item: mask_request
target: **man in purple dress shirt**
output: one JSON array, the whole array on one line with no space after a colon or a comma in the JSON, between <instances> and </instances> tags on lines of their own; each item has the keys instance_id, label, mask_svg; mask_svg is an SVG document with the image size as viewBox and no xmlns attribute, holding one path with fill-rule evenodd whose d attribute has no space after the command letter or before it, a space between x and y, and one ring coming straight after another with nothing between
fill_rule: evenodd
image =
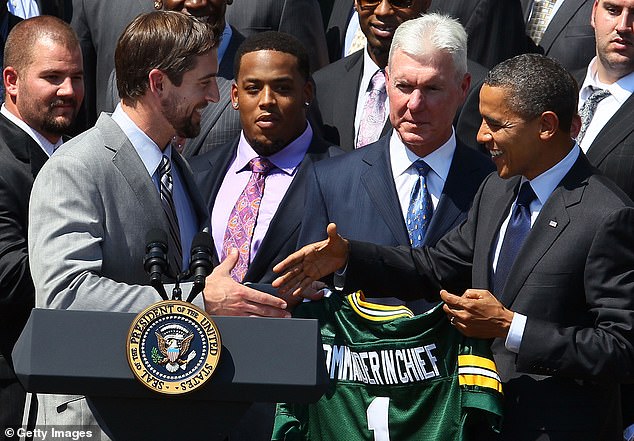
<instances>
[{"instance_id":1,"label":"man in purple dress shirt","mask_svg":"<svg viewBox=\"0 0 634 441\"><path fill-rule=\"evenodd\" d=\"M285 317L290 315L287 309L291 301L248 288L244 282L268 284L274 279L273 266L295 249L305 204L304 187L307 175L316 161L341 151L315 136L306 118L306 111L314 96L313 84L309 74L309 57L303 46L295 37L280 32L265 32L248 37L238 50L234 67L235 73L231 92L232 106L239 111L242 130L238 138L225 145L190 159L196 180L209 209L216 256L221 263L208 278L204 292L205 305L211 313L219 315L247 315ZM231 439L270 439L275 405L254 405L247 423L244 419L238 430L245 433L232 433ZM260 173L250 164L266 165L266 172Z\"/></svg>"}]
</instances>

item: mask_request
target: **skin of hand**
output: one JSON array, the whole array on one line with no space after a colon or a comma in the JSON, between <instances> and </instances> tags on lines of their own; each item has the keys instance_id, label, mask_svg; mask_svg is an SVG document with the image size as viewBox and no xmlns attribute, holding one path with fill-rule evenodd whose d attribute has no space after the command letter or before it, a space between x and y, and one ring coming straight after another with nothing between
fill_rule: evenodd
<instances>
[{"instance_id":1,"label":"skin of hand","mask_svg":"<svg viewBox=\"0 0 634 441\"><path fill-rule=\"evenodd\" d=\"M225 260L218 265L206 279L205 286L203 291L205 310L212 315L274 317L283 318L290 317L290 312L286 310L288 305L284 299L250 288L235 281L231 277L230 272L237 263L239 254L237 250L232 250Z\"/></svg>"},{"instance_id":2,"label":"skin of hand","mask_svg":"<svg viewBox=\"0 0 634 441\"><path fill-rule=\"evenodd\" d=\"M469 289L461 296L452 294L445 290L441 290L440 295L444 302L443 309L454 326L464 335L477 338L506 338L514 315L513 311L506 308L487 290Z\"/></svg>"},{"instance_id":3,"label":"skin of hand","mask_svg":"<svg viewBox=\"0 0 634 441\"><path fill-rule=\"evenodd\" d=\"M337 234L336 224L332 223L327 226L328 238L322 241L307 245L289 256L273 268L274 273L282 274L271 283L282 294L290 293L294 296L306 296L313 283L323 277L332 273L346 265L349 253L349 242Z\"/></svg>"}]
</instances>

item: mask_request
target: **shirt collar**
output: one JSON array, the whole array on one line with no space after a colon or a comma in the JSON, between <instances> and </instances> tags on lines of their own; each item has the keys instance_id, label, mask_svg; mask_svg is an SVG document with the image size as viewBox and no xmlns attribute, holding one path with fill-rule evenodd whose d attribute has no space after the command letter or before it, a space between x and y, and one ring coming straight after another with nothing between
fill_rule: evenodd
<instances>
[{"instance_id":1,"label":"shirt collar","mask_svg":"<svg viewBox=\"0 0 634 441\"><path fill-rule=\"evenodd\" d=\"M634 72L631 73L621 78L617 81L609 85L601 82L598 77L597 66L598 60L595 56L590 63L580 91L580 101L585 101L592 93L594 88L598 88L610 91L610 93L618 102L621 105L629 98L634 91Z\"/></svg>"},{"instance_id":2,"label":"shirt collar","mask_svg":"<svg viewBox=\"0 0 634 441\"><path fill-rule=\"evenodd\" d=\"M56 143L52 143L42 135L31 127L25 122L16 116L7 109L4 102L0 108L0 113L28 134L32 138L36 141L36 142L49 157L53 154L56 149L63 144L63 140L61 136Z\"/></svg>"},{"instance_id":3,"label":"shirt collar","mask_svg":"<svg viewBox=\"0 0 634 441\"><path fill-rule=\"evenodd\" d=\"M530 181L530 184L541 204L543 206L552 193L572 167L578 158L581 151L579 146L576 144L567 155L562 160L552 167ZM524 177L522 177L521 183L529 180Z\"/></svg>"},{"instance_id":4,"label":"shirt collar","mask_svg":"<svg viewBox=\"0 0 634 441\"><path fill-rule=\"evenodd\" d=\"M371 80L374 75L377 71L382 69L372 60L370 56L367 47L363 51L363 61L364 59L363 68L363 74L361 80L359 91L359 95L361 95L367 91Z\"/></svg>"},{"instance_id":5,"label":"shirt collar","mask_svg":"<svg viewBox=\"0 0 634 441\"><path fill-rule=\"evenodd\" d=\"M422 158L439 177L445 182L447 178L456 146L456 142L455 133L452 127L452 134L446 143L441 146ZM407 172L415 161L421 158L404 145L400 138L397 131L393 129L390 141L390 155L393 166L393 171L395 176L399 176Z\"/></svg>"},{"instance_id":6,"label":"shirt collar","mask_svg":"<svg viewBox=\"0 0 634 441\"><path fill-rule=\"evenodd\" d=\"M267 157L279 170L288 175L292 175L303 159L309 147L313 137L313 131L311 125L307 122L307 126L302 134L278 152L268 157ZM255 152L246 139L243 132L241 132L236 158L237 172L249 170L248 162L259 155Z\"/></svg>"},{"instance_id":7,"label":"shirt collar","mask_svg":"<svg viewBox=\"0 0 634 441\"><path fill-rule=\"evenodd\" d=\"M153 176L158 168L162 159L162 155L166 155L171 161L171 144L162 152L157 144L132 121L122 108L119 103L112 114L112 118L119 126L129 140L141 159L149 175Z\"/></svg>"}]
</instances>

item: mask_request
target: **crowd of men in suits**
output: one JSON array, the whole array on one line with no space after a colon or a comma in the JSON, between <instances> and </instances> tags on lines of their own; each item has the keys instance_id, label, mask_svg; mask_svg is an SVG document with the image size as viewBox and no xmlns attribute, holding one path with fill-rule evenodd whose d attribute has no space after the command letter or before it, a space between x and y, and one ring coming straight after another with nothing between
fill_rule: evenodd
<instances>
[{"instance_id":1,"label":"crowd of men in suits","mask_svg":"<svg viewBox=\"0 0 634 441\"><path fill-rule=\"evenodd\" d=\"M1 7L4 103L0 112L0 391L0 426L20 426L23 415L38 423L97 424L83 397L51 395L27 397L12 371L11 351L32 307L136 312L160 299L141 265L147 232L156 226L169 233L169 254L175 270L188 268L188 251L195 233L207 227L213 240L213 271L202 295L194 301L211 314L286 317L301 298L290 294L301 276L305 297L318 299L319 277L344 290L362 287L378 302L404 304L420 314L441 298L456 327L467 335L496 339L492 346L510 397L526 406L509 406L501 440L576 439L634 440L634 391L631 387L634 347L634 265L631 249L634 184L634 0L135 0L73 1L45 11L71 21L45 16L22 20ZM299 247L324 240L339 252L319 274L289 274L278 296L249 288L244 282L272 284L276 277L274 269ZM270 439L274 407L255 405L228 439ZM528 211L530 236L505 268L506 237L522 204ZM523 205L519 193L530 181L534 195ZM308 245L301 259L323 259ZM508 270L518 277L500 282L496 275Z\"/></svg>"}]
</instances>

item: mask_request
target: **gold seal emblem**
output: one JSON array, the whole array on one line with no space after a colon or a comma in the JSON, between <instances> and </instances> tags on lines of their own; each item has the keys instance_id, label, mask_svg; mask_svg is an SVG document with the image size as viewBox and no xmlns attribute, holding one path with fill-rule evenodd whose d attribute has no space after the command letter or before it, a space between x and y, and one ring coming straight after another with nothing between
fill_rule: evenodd
<instances>
[{"instance_id":1,"label":"gold seal emblem","mask_svg":"<svg viewBox=\"0 0 634 441\"><path fill-rule=\"evenodd\" d=\"M182 301L168 300L153 304L137 315L131 325L127 340L127 354L128 362L136 378L147 387L162 394L181 394L190 392L204 385L214 373L219 361L221 350L221 341L218 329L211 317L195 305Z\"/></svg>"}]
</instances>

